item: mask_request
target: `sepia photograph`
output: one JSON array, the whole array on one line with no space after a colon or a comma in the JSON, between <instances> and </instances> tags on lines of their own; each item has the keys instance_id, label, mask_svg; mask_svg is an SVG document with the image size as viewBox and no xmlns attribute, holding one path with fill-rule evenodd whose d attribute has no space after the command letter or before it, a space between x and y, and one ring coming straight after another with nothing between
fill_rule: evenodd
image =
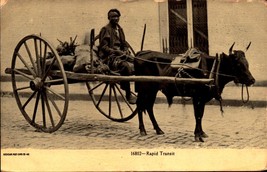
<instances>
[{"instance_id":1,"label":"sepia photograph","mask_svg":"<svg viewBox=\"0 0 267 172\"><path fill-rule=\"evenodd\" d=\"M1 0L0 48L1 124L1 171L259 171L267 169L267 60L265 51L267 46L267 0L38 0Z\"/></svg>"}]
</instances>

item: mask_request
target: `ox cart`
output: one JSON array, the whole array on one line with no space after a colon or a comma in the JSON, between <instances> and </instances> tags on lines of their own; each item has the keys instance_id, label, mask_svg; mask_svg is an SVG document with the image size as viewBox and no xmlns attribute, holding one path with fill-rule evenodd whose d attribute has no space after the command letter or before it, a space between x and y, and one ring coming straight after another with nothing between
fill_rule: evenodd
<instances>
[{"instance_id":1,"label":"ox cart","mask_svg":"<svg viewBox=\"0 0 267 172\"><path fill-rule=\"evenodd\" d=\"M212 84L214 79L201 79L185 78L154 76L123 76L109 75L90 73L75 73L71 71L65 71L60 57L56 49L47 40L40 36L36 35L28 35L22 39L17 45L13 54L11 68L6 68L5 72L11 75L13 91L14 96L16 100L18 108L28 123L39 131L51 133L59 129L63 124L67 114L70 99L69 92L69 84L78 83L85 83L90 97L94 105L99 112L112 121L121 122L127 121L131 119L136 115L137 111L136 105L132 105L128 103L119 85L123 81L130 81L133 88L134 82L157 82L201 84ZM93 29L91 32L91 52L95 38ZM51 64L55 64L59 67L56 71ZM51 54L49 59L47 54ZM77 107L77 112L79 112L79 107ZM92 109L88 109L89 114ZM136 96L136 94L132 92L132 94Z\"/></svg>"}]
</instances>

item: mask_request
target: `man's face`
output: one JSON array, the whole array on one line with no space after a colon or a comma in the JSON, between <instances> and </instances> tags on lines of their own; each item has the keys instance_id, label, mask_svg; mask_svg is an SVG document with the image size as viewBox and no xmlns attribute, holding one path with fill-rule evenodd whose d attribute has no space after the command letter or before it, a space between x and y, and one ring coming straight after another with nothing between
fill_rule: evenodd
<instances>
[{"instance_id":1,"label":"man's face","mask_svg":"<svg viewBox=\"0 0 267 172\"><path fill-rule=\"evenodd\" d=\"M117 15L112 15L114 16L110 16L109 21L110 19L110 23L114 24L118 24L119 22L119 16Z\"/></svg>"}]
</instances>

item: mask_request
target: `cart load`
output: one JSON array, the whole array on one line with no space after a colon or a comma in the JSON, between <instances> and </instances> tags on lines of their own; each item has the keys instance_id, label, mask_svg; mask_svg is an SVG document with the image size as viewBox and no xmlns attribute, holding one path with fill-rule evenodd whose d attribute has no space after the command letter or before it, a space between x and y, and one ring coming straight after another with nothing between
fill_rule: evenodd
<instances>
[{"instance_id":1,"label":"cart load","mask_svg":"<svg viewBox=\"0 0 267 172\"><path fill-rule=\"evenodd\" d=\"M73 41L71 37L70 38L70 42L58 40L60 44L57 46L56 50L58 54L63 65L64 70L67 71L71 71L77 73L91 73L104 74L108 74L109 72L109 67L102 62L97 56L97 49L94 45L92 52L90 46L86 44L83 44L79 45L75 43L76 37ZM49 66L51 63L53 58L53 54L49 51L47 54L47 61L46 65ZM54 70L58 70L59 68L58 64L57 62L52 65L52 69Z\"/></svg>"}]
</instances>

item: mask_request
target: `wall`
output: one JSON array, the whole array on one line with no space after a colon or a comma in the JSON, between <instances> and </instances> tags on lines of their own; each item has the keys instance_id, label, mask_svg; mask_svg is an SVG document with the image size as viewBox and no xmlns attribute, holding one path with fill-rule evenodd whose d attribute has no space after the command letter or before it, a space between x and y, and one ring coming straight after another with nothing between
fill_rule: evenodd
<instances>
[{"instance_id":1,"label":"wall","mask_svg":"<svg viewBox=\"0 0 267 172\"><path fill-rule=\"evenodd\" d=\"M214 54L217 52L223 52L228 53L228 51L233 42L236 42L234 49L244 50L251 40L252 43L249 49L246 53L246 56L248 60L250 65L250 69L256 80L267 80L267 58L266 54L267 40L267 22L266 18L267 14L267 7L262 1L252 0L247 1L245 0L239 0L239 2L233 2L230 0L208 0L208 18L209 38L210 54Z\"/></svg>"}]
</instances>

